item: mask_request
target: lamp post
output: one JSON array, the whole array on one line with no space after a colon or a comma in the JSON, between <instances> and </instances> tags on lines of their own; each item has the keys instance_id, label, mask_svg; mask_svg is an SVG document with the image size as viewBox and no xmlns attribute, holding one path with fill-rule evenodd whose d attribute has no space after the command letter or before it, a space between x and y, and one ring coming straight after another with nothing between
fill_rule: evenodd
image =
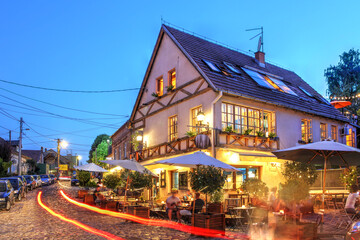
<instances>
[{"instance_id":1,"label":"lamp post","mask_svg":"<svg viewBox=\"0 0 360 240\"><path fill-rule=\"evenodd\" d=\"M77 159L76 165L79 166L79 162L81 161L82 157L81 155L78 155L76 161Z\"/></svg>"},{"instance_id":2,"label":"lamp post","mask_svg":"<svg viewBox=\"0 0 360 240\"><path fill-rule=\"evenodd\" d=\"M60 161L60 148L62 147L63 149L67 147L68 145L68 143L67 142L63 140L58 138L57 140L56 138L57 142L57 167L58 167L57 171L58 169L57 174L59 178L59 173L60 173L59 169Z\"/></svg>"}]
</instances>

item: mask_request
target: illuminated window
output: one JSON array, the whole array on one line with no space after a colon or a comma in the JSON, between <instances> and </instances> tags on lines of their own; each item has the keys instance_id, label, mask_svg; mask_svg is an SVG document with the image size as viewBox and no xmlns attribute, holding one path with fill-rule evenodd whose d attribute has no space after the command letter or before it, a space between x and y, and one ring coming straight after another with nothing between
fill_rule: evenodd
<instances>
[{"instance_id":1,"label":"illuminated window","mask_svg":"<svg viewBox=\"0 0 360 240\"><path fill-rule=\"evenodd\" d=\"M302 119L301 122L301 127L302 141L307 142L312 142L312 120L310 119Z\"/></svg>"},{"instance_id":2,"label":"illuminated window","mask_svg":"<svg viewBox=\"0 0 360 240\"><path fill-rule=\"evenodd\" d=\"M352 128L349 128L349 135L346 135L346 145L353 147L355 147L355 133Z\"/></svg>"},{"instance_id":3,"label":"illuminated window","mask_svg":"<svg viewBox=\"0 0 360 240\"><path fill-rule=\"evenodd\" d=\"M213 71L217 72L221 72L221 71L216 65L209 61L203 59L203 60L208 67Z\"/></svg>"},{"instance_id":4,"label":"illuminated window","mask_svg":"<svg viewBox=\"0 0 360 240\"><path fill-rule=\"evenodd\" d=\"M269 79L273 81L274 85L275 84L284 92L297 96L297 94L290 89L285 83L280 80L276 79L272 77L268 76Z\"/></svg>"},{"instance_id":5,"label":"illuminated window","mask_svg":"<svg viewBox=\"0 0 360 240\"><path fill-rule=\"evenodd\" d=\"M223 62L226 67L233 72L239 74L241 73L239 69L235 66L233 64L225 62Z\"/></svg>"},{"instance_id":6,"label":"illuminated window","mask_svg":"<svg viewBox=\"0 0 360 240\"><path fill-rule=\"evenodd\" d=\"M156 84L156 91L158 95L158 96L162 96L163 94L164 85L163 82L163 78L162 76L158 78L157 77Z\"/></svg>"},{"instance_id":7,"label":"illuminated window","mask_svg":"<svg viewBox=\"0 0 360 240\"><path fill-rule=\"evenodd\" d=\"M174 90L176 87L176 72L174 68L173 70L169 71L169 75L168 73L169 79L169 83L168 85L173 87Z\"/></svg>"},{"instance_id":8,"label":"illuminated window","mask_svg":"<svg viewBox=\"0 0 360 240\"><path fill-rule=\"evenodd\" d=\"M199 112L202 112L202 106L197 106L199 107L196 107L192 109L191 110L191 122L192 126L197 126L201 124L200 123L197 119L197 116ZM192 130L192 131L197 132L202 132L202 129L198 129L200 128L193 127Z\"/></svg>"},{"instance_id":9,"label":"illuminated window","mask_svg":"<svg viewBox=\"0 0 360 240\"><path fill-rule=\"evenodd\" d=\"M338 129L337 131L337 126L333 125L331 125L331 139L335 141L338 141L337 137L338 133L337 135Z\"/></svg>"},{"instance_id":10,"label":"illuminated window","mask_svg":"<svg viewBox=\"0 0 360 240\"><path fill-rule=\"evenodd\" d=\"M323 123L320 123L320 140L323 141L327 139L327 124Z\"/></svg>"},{"instance_id":11,"label":"illuminated window","mask_svg":"<svg viewBox=\"0 0 360 240\"><path fill-rule=\"evenodd\" d=\"M297 94L290 89L284 82L280 80L270 76L261 74L257 72L244 68L242 68L251 78L261 86L272 89L276 89L279 91L283 92L297 96Z\"/></svg>"},{"instance_id":12,"label":"illuminated window","mask_svg":"<svg viewBox=\"0 0 360 240\"><path fill-rule=\"evenodd\" d=\"M187 172L180 172L179 175L179 189L183 190L187 190L188 188L188 176Z\"/></svg>"},{"instance_id":13,"label":"illuminated window","mask_svg":"<svg viewBox=\"0 0 360 240\"><path fill-rule=\"evenodd\" d=\"M238 133L244 134L247 129L251 129L250 135L256 135L256 132L261 131L265 133L268 132L272 132L275 130L275 126L273 126L273 122L274 118L273 113L255 109L245 107L227 103L222 103L222 130L224 131L228 126L232 127L232 130Z\"/></svg>"},{"instance_id":14,"label":"illuminated window","mask_svg":"<svg viewBox=\"0 0 360 240\"><path fill-rule=\"evenodd\" d=\"M168 122L169 130L169 140L170 142L176 140L178 138L177 123L177 115L174 116L170 117L169 118L169 124Z\"/></svg>"},{"instance_id":15,"label":"illuminated window","mask_svg":"<svg viewBox=\"0 0 360 240\"><path fill-rule=\"evenodd\" d=\"M252 178L260 179L260 167L248 166L236 166L236 167L238 171L234 173L235 172L224 172L225 177L226 175L226 180L225 184L224 189L238 189L242 186L243 182L247 179Z\"/></svg>"}]
</instances>

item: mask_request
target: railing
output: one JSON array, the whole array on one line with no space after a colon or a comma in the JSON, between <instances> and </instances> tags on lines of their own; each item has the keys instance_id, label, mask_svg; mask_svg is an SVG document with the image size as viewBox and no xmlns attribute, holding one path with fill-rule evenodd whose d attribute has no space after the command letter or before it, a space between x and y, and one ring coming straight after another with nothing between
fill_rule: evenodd
<instances>
[{"instance_id":1,"label":"railing","mask_svg":"<svg viewBox=\"0 0 360 240\"><path fill-rule=\"evenodd\" d=\"M216 135L215 147L227 147L243 149L251 150L270 151L279 149L279 138L277 137L274 138L260 137L249 135L245 135L234 133L218 132ZM147 148L142 149L131 153L129 157L135 159L138 161L142 161L149 160L154 158L163 157L194 151L199 150L195 145L195 137L190 137L186 136L171 142L167 142L154 146ZM201 134L205 134L211 137L211 132L205 132Z\"/></svg>"},{"instance_id":2,"label":"railing","mask_svg":"<svg viewBox=\"0 0 360 240\"><path fill-rule=\"evenodd\" d=\"M228 147L245 149L260 150L278 150L280 146L278 137L271 138L269 137L260 137L251 135L247 135L235 133L220 132L219 137L219 142L218 146L223 147Z\"/></svg>"}]
</instances>

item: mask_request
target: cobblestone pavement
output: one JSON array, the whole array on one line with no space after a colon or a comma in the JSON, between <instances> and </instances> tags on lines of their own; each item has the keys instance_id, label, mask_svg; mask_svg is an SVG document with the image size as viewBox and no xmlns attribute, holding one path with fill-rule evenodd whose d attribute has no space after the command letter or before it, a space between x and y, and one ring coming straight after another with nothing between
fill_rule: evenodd
<instances>
[{"instance_id":1,"label":"cobblestone pavement","mask_svg":"<svg viewBox=\"0 0 360 240\"><path fill-rule=\"evenodd\" d=\"M69 182L60 182L62 183L43 187L27 193L27 198L13 205L10 211L0 210L0 240L19 239L74 239L78 240L85 239L105 239L101 237L87 232L69 223L63 221L51 215L39 206L36 200L37 193L43 190L42 199L43 203L56 212L64 216L78 221L91 227L99 229L129 240L146 239L180 239L203 239L176 230L160 227L143 225L96 213L76 206L66 201L59 193L59 189L63 189L72 199L76 197L77 187L70 187ZM332 240L336 240L343 239L343 236L335 236L331 234L325 236L321 236L321 239ZM330 233L334 231L327 226L320 226L319 233ZM273 239L266 237L263 239Z\"/></svg>"},{"instance_id":2,"label":"cobblestone pavement","mask_svg":"<svg viewBox=\"0 0 360 240\"><path fill-rule=\"evenodd\" d=\"M125 221L121 219L99 214L76 206L66 201L59 193L60 185L56 184L50 186L46 186L33 191L29 192L26 199L15 204L9 212L5 211L0 211L0 239L67 239L104 239L104 238L91 234L68 223L62 221L48 213L37 204L36 198L38 191L43 191L42 198L43 203L56 212L64 216L78 221L91 227L99 229L129 240L146 239L195 239L199 239L190 236L189 234L174 230L160 227L149 226ZM67 188L62 189L74 199L76 191ZM70 184L62 182L62 184L68 185Z\"/></svg>"}]
</instances>

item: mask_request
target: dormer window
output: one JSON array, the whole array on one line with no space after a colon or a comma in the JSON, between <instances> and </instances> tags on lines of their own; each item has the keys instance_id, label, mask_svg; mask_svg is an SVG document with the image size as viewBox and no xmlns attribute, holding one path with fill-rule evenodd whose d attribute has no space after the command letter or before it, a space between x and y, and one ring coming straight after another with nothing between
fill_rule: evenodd
<instances>
[{"instance_id":1,"label":"dormer window","mask_svg":"<svg viewBox=\"0 0 360 240\"><path fill-rule=\"evenodd\" d=\"M223 62L226 67L233 72L239 74L241 74L240 70L234 65L230 63L224 62Z\"/></svg>"},{"instance_id":2,"label":"dormer window","mask_svg":"<svg viewBox=\"0 0 360 240\"><path fill-rule=\"evenodd\" d=\"M172 86L172 89L175 89L176 87L176 72L174 68L173 70L169 71L168 75L169 79L169 84L167 85Z\"/></svg>"},{"instance_id":3,"label":"dormer window","mask_svg":"<svg viewBox=\"0 0 360 240\"><path fill-rule=\"evenodd\" d=\"M218 72L220 73L221 71L215 64L209 61L203 59L204 63L213 71Z\"/></svg>"},{"instance_id":4,"label":"dormer window","mask_svg":"<svg viewBox=\"0 0 360 240\"><path fill-rule=\"evenodd\" d=\"M261 86L272 89L276 89L276 90L290 94L297 96L297 94L288 87L284 82L280 80L275 78L268 75L264 75L254 71L244 68L242 68L253 80Z\"/></svg>"},{"instance_id":5,"label":"dormer window","mask_svg":"<svg viewBox=\"0 0 360 240\"><path fill-rule=\"evenodd\" d=\"M163 94L164 85L163 84L163 78L162 76L156 79L156 93L159 95L157 96L162 96Z\"/></svg>"},{"instance_id":6,"label":"dormer window","mask_svg":"<svg viewBox=\"0 0 360 240\"><path fill-rule=\"evenodd\" d=\"M314 96L302 87L300 86L299 85L299 89L307 95L307 96L312 97Z\"/></svg>"}]
</instances>

